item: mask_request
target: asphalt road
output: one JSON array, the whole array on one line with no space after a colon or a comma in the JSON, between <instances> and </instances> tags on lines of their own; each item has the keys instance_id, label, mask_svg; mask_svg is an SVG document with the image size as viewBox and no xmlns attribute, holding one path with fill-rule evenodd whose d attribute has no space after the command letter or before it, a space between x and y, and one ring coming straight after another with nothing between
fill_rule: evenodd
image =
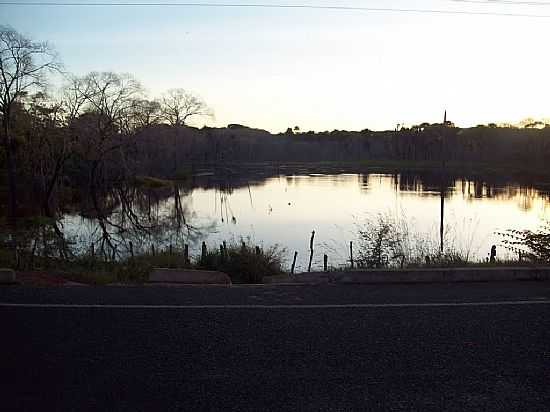
<instances>
[{"instance_id":1,"label":"asphalt road","mask_svg":"<svg viewBox=\"0 0 550 412\"><path fill-rule=\"evenodd\" d=\"M170 410L207 411L415 411L550 411L550 283L542 282L355 286L277 287L99 288L83 287L49 289L13 287L0 288L0 409L4 411L64 410L85 411L166 411Z\"/></svg>"}]
</instances>

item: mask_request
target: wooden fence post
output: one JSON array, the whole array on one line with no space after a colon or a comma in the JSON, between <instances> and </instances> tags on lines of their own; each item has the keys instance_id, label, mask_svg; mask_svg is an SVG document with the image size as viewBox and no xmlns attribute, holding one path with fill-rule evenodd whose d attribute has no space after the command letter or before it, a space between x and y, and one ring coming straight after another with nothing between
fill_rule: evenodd
<instances>
[{"instance_id":1,"label":"wooden fence post","mask_svg":"<svg viewBox=\"0 0 550 412\"><path fill-rule=\"evenodd\" d=\"M30 265L30 269L33 270L34 268L34 258L37 246L37 239L35 239L33 245L32 250L31 248Z\"/></svg>"},{"instance_id":2,"label":"wooden fence post","mask_svg":"<svg viewBox=\"0 0 550 412\"><path fill-rule=\"evenodd\" d=\"M350 241L350 257L351 269L355 268L354 267L353 249L353 241Z\"/></svg>"},{"instance_id":3,"label":"wooden fence post","mask_svg":"<svg viewBox=\"0 0 550 412\"><path fill-rule=\"evenodd\" d=\"M296 262L298 254L297 250L296 252L295 250L293 261L291 268L291 275L294 275Z\"/></svg>"},{"instance_id":4,"label":"wooden fence post","mask_svg":"<svg viewBox=\"0 0 550 412\"><path fill-rule=\"evenodd\" d=\"M184 246L184 263L188 265L190 263L189 258L189 246L190 245L186 244Z\"/></svg>"},{"instance_id":5,"label":"wooden fence post","mask_svg":"<svg viewBox=\"0 0 550 412\"><path fill-rule=\"evenodd\" d=\"M324 257L324 272L328 272L328 255L325 254Z\"/></svg>"},{"instance_id":6,"label":"wooden fence post","mask_svg":"<svg viewBox=\"0 0 550 412\"><path fill-rule=\"evenodd\" d=\"M207 247L205 242L203 240L202 244L201 253L201 264L203 265L206 263Z\"/></svg>"},{"instance_id":7,"label":"wooden fence post","mask_svg":"<svg viewBox=\"0 0 550 412\"><path fill-rule=\"evenodd\" d=\"M312 233L310 241L310 255L308 267L308 272L311 272L312 261L313 257L314 249L314 243L315 231L312 231Z\"/></svg>"},{"instance_id":8,"label":"wooden fence post","mask_svg":"<svg viewBox=\"0 0 550 412\"><path fill-rule=\"evenodd\" d=\"M93 268L95 260L95 246L93 242L92 241L90 251L91 255L90 262L90 267L92 267Z\"/></svg>"}]
</instances>

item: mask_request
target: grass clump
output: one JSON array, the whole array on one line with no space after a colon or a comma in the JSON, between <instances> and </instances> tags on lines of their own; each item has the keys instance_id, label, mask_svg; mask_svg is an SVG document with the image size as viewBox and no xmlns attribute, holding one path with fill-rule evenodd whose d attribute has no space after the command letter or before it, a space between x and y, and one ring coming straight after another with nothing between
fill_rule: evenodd
<instances>
[{"instance_id":1,"label":"grass clump","mask_svg":"<svg viewBox=\"0 0 550 412\"><path fill-rule=\"evenodd\" d=\"M18 263L13 251L5 248L0 248L0 267L8 267L25 271L37 271L59 275L68 280L81 283L96 285L103 285L111 283L132 283L139 284L147 281L150 273L154 268L215 270L227 273L230 277L233 283L255 284L263 281L264 276L271 276L283 274L283 257L284 251L276 246L264 250L258 247L253 247L244 243L240 245L234 244L215 250L207 251L205 255L189 259L177 251L157 251L155 255L146 253L130 257L125 257L112 260L99 254L94 256L87 254L76 255L70 254L64 257L59 257L32 255L27 251L20 249Z\"/></svg>"},{"instance_id":2,"label":"grass clump","mask_svg":"<svg viewBox=\"0 0 550 412\"><path fill-rule=\"evenodd\" d=\"M276 246L271 247L266 250L243 243L242 245L233 244L214 250L208 251L203 260L198 262L199 266L204 269L221 271L227 273L234 283L238 283L253 284L262 283L264 277L279 275L283 273L283 258L284 250Z\"/></svg>"},{"instance_id":3,"label":"grass clump","mask_svg":"<svg viewBox=\"0 0 550 412\"><path fill-rule=\"evenodd\" d=\"M68 262L65 262L71 280L80 281L84 283L100 284L111 283L143 283L147 281L150 273L153 268L166 268L173 269L192 268L191 262L186 262L183 254L175 253L172 254L167 251L162 251L155 255L147 254L138 255L134 257L128 257L114 261L105 261L98 257L93 258L88 255L75 258Z\"/></svg>"}]
</instances>

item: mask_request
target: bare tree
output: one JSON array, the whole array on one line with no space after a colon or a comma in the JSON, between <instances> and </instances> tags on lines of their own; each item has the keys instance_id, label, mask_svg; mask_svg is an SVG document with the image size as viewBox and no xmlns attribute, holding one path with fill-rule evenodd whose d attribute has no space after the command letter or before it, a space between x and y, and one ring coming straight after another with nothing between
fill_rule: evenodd
<instances>
[{"instance_id":1,"label":"bare tree","mask_svg":"<svg viewBox=\"0 0 550 412\"><path fill-rule=\"evenodd\" d=\"M21 99L31 91L42 88L45 83L44 75L49 71L61 69L55 51L46 43L33 41L25 37L10 27L0 26L0 112L2 123L3 142L5 151L8 180L8 217L11 224L15 226L17 190L16 144L12 131L16 121L14 113L16 105L21 103Z\"/></svg>"},{"instance_id":2,"label":"bare tree","mask_svg":"<svg viewBox=\"0 0 550 412\"><path fill-rule=\"evenodd\" d=\"M79 88L79 95L84 101L84 109L88 112L92 112L98 115L101 121L98 125L98 131L104 139L109 137L108 135L114 131L125 131L128 124L127 118L131 114L135 100L141 97L143 90L142 85L129 74L120 74L109 72L92 72L83 78L78 86Z\"/></svg>"},{"instance_id":3,"label":"bare tree","mask_svg":"<svg viewBox=\"0 0 550 412\"><path fill-rule=\"evenodd\" d=\"M87 93L82 92L87 89L84 78L81 78L71 75L67 79L67 83L62 87L60 101L65 117L65 126L70 127L78 116L82 114L83 108L87 100Z\"/></svg>"},{"instance_id":4,"label":"bare tree","mask_svg":"<svg viewBox=\"0 0 550 412\"><path fill-rule=\"evenodd\" d=\"M25 177L26 188L32 187L34 208L40 205L42 214L49 218L41 223L46 222L53 232L60 256L67 257L68 250L64 235L58 221L58 205L60 184L66 176L66 164L72 156L72 152L74 145L74 138L66 126L67 120L63 102L55 99L42 92L38 92L28 97L24 110L17 113L17 133L25 138L18 140L18 144L25 148L17 153L18 165L18 172Z\"/></svg>"},{"instance_id":5,"label":"bare tree","mask_svg":"<svg viewBox=\"0 0 550 412\"><path fill-rule=\"evenodd\" d=\"M135 99L132 106L130 119L131 123L128 127L135 129L146 128L156 124L160 121L161 109L160 103L158 101L145 99Z\"/></svg>"},{"instance_id":6,"label":"bare tree","mask_svg":"<svg viewBox=\"0 0 550 412\"><path fill-rule=\"evenodd\" d=\"M79 79L73 79L65 94L70 97L66 103L73 119L72 126L80 141L78 147L79 155L92 165L90 177L92 185L107 156L117 150L121 153L123 146L129 144L128 134L133 130L133 122L131 118L133 113L134 101L141 98L142 90L140 83L128 74L120 74L109 72L93 72Z\"/></svg>"},{"instance_id":7,"label":"bare tree","mask_svg":"<svg viewBox=\"0 0 550 412\"><path fill-rule=\"evenodd\" d=\"M199 117L212 116L212 112L201 98L180 88L168 90L161 98L161 113L162 119L173 126L181 126L186 124L189 118L194 117Z\"/></svg>"},{"instance_id":8,"label":"bare tree","mask_svg":"<svg viewBox=\"0 0 550 412\"><path fill-rule=\"evenodd\" d=\"M70 89L70 93L73 98L71 105L73 111L79 111L74 120L75 133L79 135L80 141L79 148L81 157L87 161L92 166L89 172L92 194L93 198L99 174L105 161L110 154L116 151L121 152L122 171L124 171L124 162L123 149L130 143L129 134L132 129L133 122L130 118L133 112L134 101L142 96L142 88L139 82L130 75L107 72L92 72L86 76L73 82Z\"/></svg>"},{"instance_id":9,"label":"bare tree","mask_svg":"<svg viewBox=\"0 0 550 412\"><path fill-rule=\"evenodd\" d=\"M44 215L51 218L55 218L57 213L50 207L55 190L63 176L65 165L72 155L74 140L65 126L67 122L63 102L50 98L45 94L40 92L32 95L28 105L27 138L25 150L18 156L24 167L27 166L28 175L33 176L35 181L39 181L42 209Z\"/></svg>"},{"instance_id":10,"label":"bare tree","mask_svg":"<svg viewBox=\"0 0 550 412\"><path fill-rule=\"evenodd\" d=\"M135 121L131 118L135 113L135 102L142 99L143 91L141 84L130 75L107 72L93 72L71 84L71 95L74 96L73 103L80 102L78 110L80 114L74 121L75 132L79 135L79 154L88 166L89 185L90 195L95 213L102 232L102 245L107 244L115 254L116 247L113 243L109 228L114 227L120 231L124 230L121 226L110 221L100 200L100 191L103 187L105 164L109 159L115 160L117 166L114 171L118 178L123 180L129 176L126 158L128 148L133 142L131 135ZM133 218L129 209L129 216Z\"/></svg>"},{"instance_id":11,"label":"bare tree","mask_svg":"<svg viewBox=\"0 0 550 412\"><path fill-rule=\"evenodd\" d=\"M193 117L197 117L212 116L212 113L204 101L199 97L192 94L181 88L169 89L161 98L161 119L171 125L175 127L173 141L174 150L173 155L173 170L175 175L177 173L178 163L178 155L177 144L180 132L179 127L186 125L187 120Z\"/></svg>"}]
</instances>

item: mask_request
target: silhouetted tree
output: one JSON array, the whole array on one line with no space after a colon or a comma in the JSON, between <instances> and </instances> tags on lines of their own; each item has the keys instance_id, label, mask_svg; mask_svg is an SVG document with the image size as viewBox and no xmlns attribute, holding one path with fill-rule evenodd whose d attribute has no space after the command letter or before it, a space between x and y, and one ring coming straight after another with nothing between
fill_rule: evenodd
<instances>
[{"instance_id":1,"label":"silhouetted tree","mask_svg":"<svg viewBox=\"0 0 550 412\"><path fill-rule=\"evenodd\" d=\"M78 101L82 101L80 108L81 114L73 121L73 127L79 137L78 154L87 167L89 186L89 192L94 210L103 234L103 240L111 249L115 250L108 228L113 223L108 220L100 200L99 191L103 189L102 184L107 176L116 176L120 180L125 180L132 176L128 169L127 156L132 142L129 136L133 130L135 101L142 98L143 90L140 83L129 74L118 74L110 72L93 72L73 83ZM116 156L116 162L111 162L111 168L106 170L105 163L111 156Z\"/></svg>"},{"instance_id":2,"label":"silhouetted tree","mask_svg":"<svg viewBox=\"0 0 550 412\"><path fill-rule=\"evenodd\" d=\"M0 112L2 123L3 144L5 149L6 165L8 180L8 217L11 224L15 225L17 190L16 142L12 132L16 121L15 110L16 104L21 104L23 99L28 93L43 87L45 83L44 76L46 72L59 69L60 65L53 49L46 43L33 41L20 34L10 27L0 26Z\"/></svg>"},{"instance_id":3,"label":"silhouetted tree","mask_svg":"<svg viewBox=\"0 0 550 412\"><path fill-rule=\"evenodd\" d=\"M173 139L174 150L173 155L173 173L177 175L178 162L177 147L177 143L180 133L179 128L185 125L190 118L197 117L211 116L211 111L203 100L199 97L190 93L185 90L180 88L168 90L161 98L160 112L162 120L175 127Z\"/></svg>"},{"instance_id":4,"label":"silhouetted tree","mask_svg":"<svg viewBox=\"0 0 550 412\"><path fill-rule=\"evenodd\" d=\"M173 126L185 126L189 118L196 117L212 116L212 112L201 98L180 88L168 90L161 98L160 109L162 120Z\"/></svg>"},{"instance_id":5,"label":"silhouetted tree","mask_svg":"<svg viewBox=\"0 0 550 412\"><path fill-rule=\"evenodd\" d=\"M158 124L161 120L161 107L160 102L154 100L142 99L135 99L130 109L131 115L127 119L132 122L132 128L146 128Z\"/></svg>"}]
</instances>

